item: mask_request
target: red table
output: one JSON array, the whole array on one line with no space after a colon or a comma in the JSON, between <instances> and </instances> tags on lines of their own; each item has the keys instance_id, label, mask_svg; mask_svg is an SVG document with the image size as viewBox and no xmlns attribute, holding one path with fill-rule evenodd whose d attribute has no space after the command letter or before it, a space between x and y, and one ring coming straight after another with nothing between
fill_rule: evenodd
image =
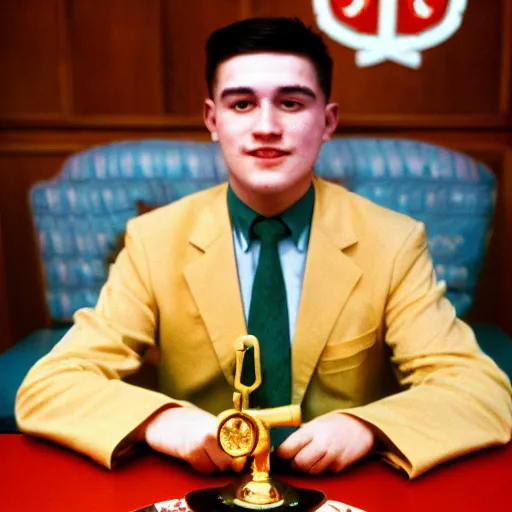
<instances>
[{"instance_id":1,"label":"red table","mask_svg":"<svg viewBox=\"0 0 512 512\"><path fill-rule=\"evenodd\" d=\"M149 451L129 459L112 471L104 469L88 459L51 443L15 434L2 434L0 438L0 511L44 512L48 511L91 512L116 511L125 512L156 502L181 497L189 491L205 487L213 487L225 484L231 477L225 475L203 476L197 474L183 463ZM328 497L373 512L428 512L504 511L512 509L512 443L504 447L492 448L443 465L413 481L408 481L406 477L379 460L365 461L337 475L313 477L303 475L282 477L297 486L315 488L324 491Z\"/></svg>"}]
</instances>

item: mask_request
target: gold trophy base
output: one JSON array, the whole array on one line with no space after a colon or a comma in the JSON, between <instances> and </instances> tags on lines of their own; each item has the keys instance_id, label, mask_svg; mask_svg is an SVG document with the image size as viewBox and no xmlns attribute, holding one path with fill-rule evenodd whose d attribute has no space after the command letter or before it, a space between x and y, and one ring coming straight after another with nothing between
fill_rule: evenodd
<instances>
[{"instance_id":1,"label":"gold trophy base","mask_svg":"<svg viewBox=\"0 0 512 512\"><path fill-rule=\"evenodd\" d=\"M326 500L325 494L319 491L294 487L274 479L270 479L266 482L255 482L247 478L243 478L223 487L199 490L188 493L185 498L188 506L194 512L223 512L232 511L245 512L253 510L279 512L289 511L298 512L311 512L318 509Z\"/></svg>"},{"instance_id":2,"label":"gold trophy base","mask_svg":"<svg viewBox=\"0 0 512 512\"><path fill-rule=\"evenodd\" d=\"M299 403L270 408L256 409L249 409L249 394L261 385L261 371L258 339L249 334L238 339L235 345L235 358L236 362L234 382L233 409L224 411L218 415L217 439L218 444L225 453L234 458L248 457L251 464L250 474L224 487L207 489L191 492L185 498L188 506L194 512L224 512L271 511L313 512L325 502L326 498L322 492L313 490L296 488L270 477L270 463L271 441L269 429L276 427L298 427L301 423L301 409ZM250 387L241 382L244 355L249 347L254 348L255 381Z\"/></svg>"}]
</instances>

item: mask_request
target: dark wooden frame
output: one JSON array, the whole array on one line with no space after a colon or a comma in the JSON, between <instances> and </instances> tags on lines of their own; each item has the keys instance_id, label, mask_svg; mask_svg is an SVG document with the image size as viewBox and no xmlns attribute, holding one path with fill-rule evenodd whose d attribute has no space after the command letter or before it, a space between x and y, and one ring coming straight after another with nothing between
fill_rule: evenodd
<instances>
[{"instance_id":1,"label":"dark wooden frame","mask_svg":"<svg viewBox=\"0 0 512 512\"><path fill-rule=\"evenodd\" d=\"M0 352L11 346L12 342L11 336L9 308L4 261L3 254L3 245L1 223L1 217L0 220Z\"/></svg>"}]
</instances>

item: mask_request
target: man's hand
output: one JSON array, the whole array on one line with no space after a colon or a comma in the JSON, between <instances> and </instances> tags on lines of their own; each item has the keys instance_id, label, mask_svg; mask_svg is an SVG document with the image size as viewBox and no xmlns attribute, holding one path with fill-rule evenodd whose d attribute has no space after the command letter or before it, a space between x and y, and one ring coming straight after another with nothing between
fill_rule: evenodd
<instances>
[{"instance_id":1,"label":"man's hand","mask_svg":"<svg viewBox=\"0 0 512 512\"><path fill-rule=\"evenodd\" d=\"M360 459L369 453L374 444L375 438L371 428L356 418L339 412L332 412L318 417L304 425L283 442L275 454L286 459L292 459L292 467L312 474L317 474L327 470L338 472Z\"/></svg>"},{"instance_id":2,"label":"man's hand","mask_svg":"<svg viewBox=\"0 0 512 512\"><path fill-rule=\"evenodd\" d=\"M150 417L138 432L138 436L146 441L150 447L157 451L182 459L190 463L195 470L204 473L210 473L217 469L223 472L230 467L237 471L242 470L244 461L235 459L226 454L218 445L216 436L217 424L217 418L206 411L193 407L173 407L161 411Z\"/></svg>"}]
</instances>

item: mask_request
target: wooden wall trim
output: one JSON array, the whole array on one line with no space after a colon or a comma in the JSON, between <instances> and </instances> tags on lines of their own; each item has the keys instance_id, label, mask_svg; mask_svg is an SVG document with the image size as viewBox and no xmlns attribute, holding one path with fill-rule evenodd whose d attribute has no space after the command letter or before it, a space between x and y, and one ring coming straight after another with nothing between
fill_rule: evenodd
<instances>
[{"instance_id":1,"label":"wooden wall trim","mask_svg":"<svg viewBox=\"0 0 512 512\"><path fill-rule=\"evenodd\" d=\"M204 128L204 124L202 116L176 116L172 115L166 116L79 116L35 115L24 115L26 116L8 117L0 118L0 127L26 127L49 128L70 128L68 127L90 129L108 127L122 129L126 127L130 127L143 129L148 127L153 128L165 127L174 128Z\"/></svg>"},{"instance_id":2,"label":"wooden wall trim","mask_svg":"<svg viewBox=\"0 0 512 512\"><path fill-rule=\"evenodd\" d=\"M46 143L38 144L27 144L23 143L17 144L0 144L0 154L21 155L70 155L77 152L82 151L88 147L88 145L83 143L57 144L44 144Z\"/></svg>"},{"instance_id":3,"label":"wooden wall trim","mask_svg":"<svg viewBox=\"0 0 512 512\"><path fill-rule=\"evenodd\" d=\"M173 115L163 116L80 116L55 115L21 115L14 117L5 116L0 119L0 127L16 127L63 128L71 127L82 128L96 128L109 127L122 129L126 127L143 129L148 128L166 127L171 128L193 128L204 129L204 123L201 115L191 116L177 116ZM512 127L505 115L424 115L388 114L384 115L364 114L353 115L341 113L339 119L340 130L344 127L372 128L385 126L391 128L434 128L468 129L491 128L499 129Z\"/></svg>"}]
</instances>

